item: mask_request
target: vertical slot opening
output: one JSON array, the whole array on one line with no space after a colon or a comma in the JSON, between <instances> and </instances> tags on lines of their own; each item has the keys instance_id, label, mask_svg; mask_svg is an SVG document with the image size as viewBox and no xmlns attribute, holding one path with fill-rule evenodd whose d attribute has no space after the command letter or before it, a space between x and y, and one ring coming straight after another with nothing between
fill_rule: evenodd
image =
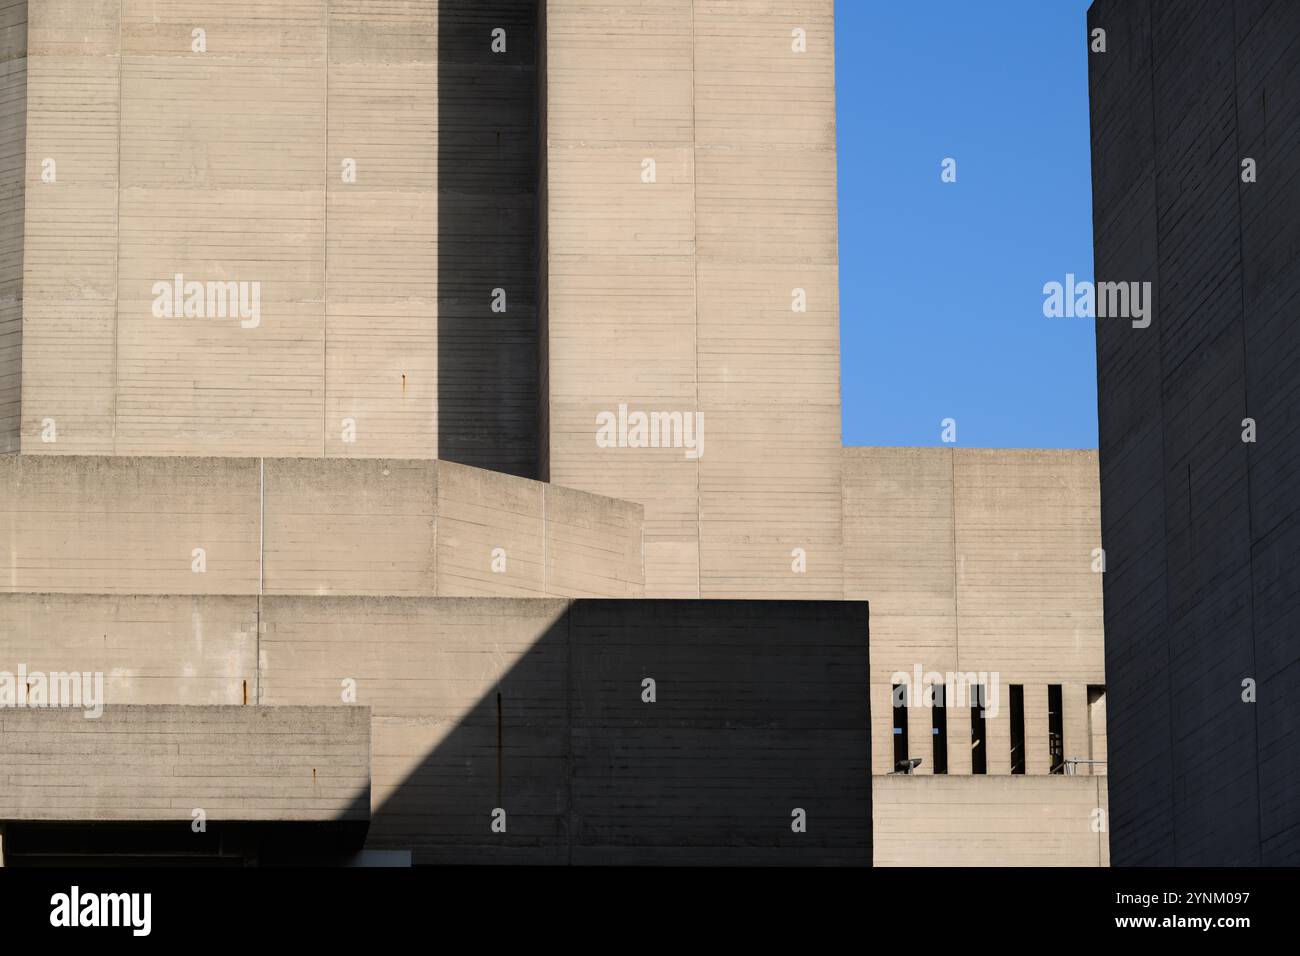
<instances>
[{"instance_id":1,"label":"vertical slot opening","mask_svg":"<svg viewBox=\"0 0 1300 956\"><path fill-rule=\"evenodd\" d=\"M935 684L930 687L932 707L933 773L938 774L946 774L948 765L947 760L947 722L945 700L945 687L941 684Z\"/></svg>"},{"instance_id":2,"label":"vertical slot opening","mask_svg":"<svg viewBox=\"0 0 1300 956\"><path fill-rule=\"evenodd\" d=\"M1065 769L1064 764L1062 693L1061 685L1048 685L1048 721L1049 733L1050 773L1055 774L1063 774Z\"/></svg>"},{"instance_id":3,"label":"vertical slot opening","mask_svg":"<svg viewBox=\"0 0 1300 956\"><path fill-rule=\"evenodd\" d=\"M1011 773L1023 775L1026 771L1024 702L1024 687L1018 684L1010 686L1010 761Z\"/></svg>"},{"instance_id":4,"label":"vertical slot opening","mask_svg":"<svg viewBox=\"0 0 1300 956\"><path fill-rule=\"evenodd\" d=\"M971 715L971 757L973 774L983 774L987 773L986 726L984 707L986 691L984 685L973 685L970 711Z\"/></svg>"},{"instance_id":5,"label":"vertical slot opening","mask_svg":"<svg viewBox=\"0 0 1300 956\"><path fill-rule=\"evenodd\" d=\"M892 691L893 713L893 744L894 772L907 772L908 752L907 721L907 685L893 685Z\"/></svg>"},{"instance_id":6,"label":"vertical slot opening","mask_svg":"<svg viewBox=\"0 0 1300 956\"><path fill-rule=\"evenodd\" d=\"M1087 688L1088 701L1089 745L1088 759L1095 762L1088 767L1092 774L1101 775L1106 774L1106 687L1093 685Z\"/></svg>"}]
</instances>

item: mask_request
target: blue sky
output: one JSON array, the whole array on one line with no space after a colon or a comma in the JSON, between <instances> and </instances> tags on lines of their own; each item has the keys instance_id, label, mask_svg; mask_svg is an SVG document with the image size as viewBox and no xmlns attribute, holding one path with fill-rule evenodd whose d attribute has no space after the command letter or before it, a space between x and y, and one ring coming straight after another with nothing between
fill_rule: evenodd
<instances>
[{"instance_id":1,"label":"blue sky","mask_svg":"<svg viewBox=\"0 0 1300 956\"><path fill-rule=\"evenodd\" d=\"M840 234L843 437L846 445L940 445L941 419L955 418L959 446L1089 448L1097 445L1094 331L1090 319L1043 317L1043 284L1073 272L1079 280L1093 278L1085 0L1018 0L887 3L878 0L836 0ZM957 161L957 182L940 182L941 162L949 156Z\"/></svg>"}]
</instances>

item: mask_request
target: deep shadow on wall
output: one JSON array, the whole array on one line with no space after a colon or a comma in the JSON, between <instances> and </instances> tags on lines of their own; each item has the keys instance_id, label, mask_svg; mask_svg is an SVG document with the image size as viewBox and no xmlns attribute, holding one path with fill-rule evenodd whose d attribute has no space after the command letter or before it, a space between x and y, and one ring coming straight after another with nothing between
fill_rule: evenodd
<instances>
[{"instance_id":1,"label":"deep shadow on wall","mask_svg":"<svg viewBox=\"0 0 1300 956\"><path fill-rule=\"evenodd\" d=\"M575 602L374 811L367 846L410 848L416 863L483 863L657 865L871 865L871 793L868 688L868 607L865 602L660 600L580 600ZM505 810L505 832L492 830L493 811ZM654 680L654 703L646 701L646 679ZM797 832L794 811L802 811L806 827Z\"/></svg>"},{"instance_id":2,"label":"deep shadow on wall","mask_svg":"<svg viewBox=\"0 0 1300 956\"><path fill-rule=\"evenodd\" d=\"M438 0L438 395L439 425L438 458L530 478L539 476L539 201L538 0Z\"/></svg>"}]
</instances>

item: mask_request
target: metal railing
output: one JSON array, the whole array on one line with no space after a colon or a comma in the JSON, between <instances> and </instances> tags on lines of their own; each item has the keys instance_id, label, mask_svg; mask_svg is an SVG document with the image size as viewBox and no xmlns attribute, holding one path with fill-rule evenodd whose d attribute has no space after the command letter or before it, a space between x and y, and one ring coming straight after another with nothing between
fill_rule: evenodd
<instances>
[{"instance_id":1,"label":"metal railing","mask_svg":"<svg viewBox=\"0 0 1300 956\"><path fill-rule=\"evenodd\" d=\"M1078 758L1065 758L1064 763L1064 772L1068 775L1074 775L1077 773L1076 768L1079 765L1093 765L1106 766L1107 761Z\"/></svg>"}]
</instances>

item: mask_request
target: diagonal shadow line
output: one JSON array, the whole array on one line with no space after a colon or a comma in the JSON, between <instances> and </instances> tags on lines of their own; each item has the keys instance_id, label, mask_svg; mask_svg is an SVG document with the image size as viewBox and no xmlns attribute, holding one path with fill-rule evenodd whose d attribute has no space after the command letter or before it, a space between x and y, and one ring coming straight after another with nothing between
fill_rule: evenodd
<instances>
[{"instance_id":1,"label":"diagonal shadow line","mask_svg":"<svg viewBox=\"0 0 1300 956\"><path fill-rule=\"evenodd\" d=\"M871 823L867 607L864 601L575 600L492 685L374 810L367 847L412 849L415 863L870 865ZM790 825L795 807L806 811L807 831L795 834ZM643 701L645 678L655 679L656 702ZM493 832L493 812L505 810L505 832Z\"/></svg>"}]
</instances>

